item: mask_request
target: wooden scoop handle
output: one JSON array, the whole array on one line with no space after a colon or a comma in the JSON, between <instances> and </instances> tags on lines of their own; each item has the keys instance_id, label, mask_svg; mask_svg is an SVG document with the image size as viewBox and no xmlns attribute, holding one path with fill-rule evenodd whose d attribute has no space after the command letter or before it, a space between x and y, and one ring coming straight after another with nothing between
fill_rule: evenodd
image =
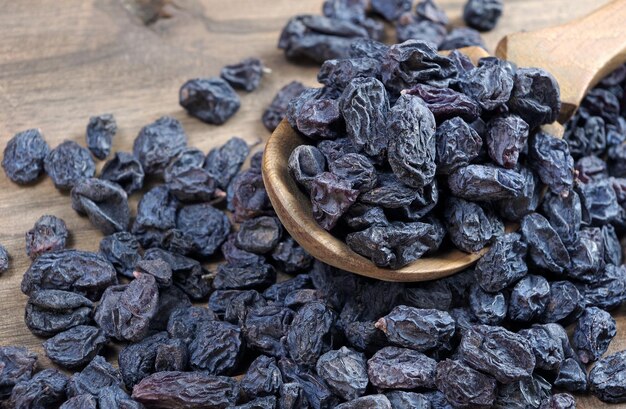
<instances>
[{"instance_id":1,"label":"wooden scoop handle","mask_svg":"<svg viewBox=\"0 0 626 409\"><path fill-rule=\"evenodd\" d=\"M603 78L626 61L626 0L614 0L590 14L562 25L530 32L522 32L505 36L498 44L496 53L498 57L512 61L521 67L537 67L545 69L554 75L560 86L562 106L558 122L564 123L572 116L589 89L595 85Z\"/></svg>"}]
</instances>

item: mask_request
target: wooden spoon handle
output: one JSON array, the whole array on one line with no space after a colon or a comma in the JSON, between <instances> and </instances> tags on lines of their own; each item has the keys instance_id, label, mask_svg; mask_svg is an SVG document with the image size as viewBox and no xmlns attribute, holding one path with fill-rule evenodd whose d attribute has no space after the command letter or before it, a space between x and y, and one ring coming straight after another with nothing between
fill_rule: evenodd
<instances>
[{"instance_id":1,"label":"wooden spoon handle","mask_svg":"<svg viewBox=\"0 0 626 409\"><path fill-rule=\"evenodd\" d=\"M588 90L595 85L604 77L626 61L626 0L614 0L590 14L562 25L530 32L515 33L504 37L497 46L496 55L501 58L509 60L521 67L540 67L552 73L560 84L562 106L558 122L563 123L572 116Z\"/></svg>"}]
</instances>

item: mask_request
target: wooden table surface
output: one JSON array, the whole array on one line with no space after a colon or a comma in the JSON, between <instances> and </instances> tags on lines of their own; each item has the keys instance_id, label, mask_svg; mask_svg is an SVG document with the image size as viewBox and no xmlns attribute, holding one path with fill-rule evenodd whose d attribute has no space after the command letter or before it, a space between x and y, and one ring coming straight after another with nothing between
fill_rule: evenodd
<instances>
[{"instance_id":1,"label":"wooden table surface","mask_svg":"<svg viewBox=\"0 0 626 409\"><path fill-rule=\"evenodd\" d=\"M40 127L52 148L68 138L84 145L84 133L89 116L109 112L115 115L119 128L113 150L130 150L134 138L141 127L163 115L171 115L181 121L189 137L190 144L206 151L237 134L251 143L264 141L269 135L260 121L261 114L281 86L295 79L314 85L317 70L315 66L298 66L288 63L276 45L279 32L289 17L299 13L320 13L322 0L69 0L0 0L0 149L16 132L29 128ZM59 193L48 177L32 187L17 187L0 172L0 243L4 244L12 255L12 268L0 277L0 345L23 345L38 353L43 366L49 365L41 349L42 340L30 334L23 321L26 298L19 290L21 278L29 263L24 248L24 234L42 214L52 214L64 219L71 231L70 246L87 250L96 250L102 235L71 209L68 195ZM222 65L236 62L248 56L259 56L273 72L264 78L259 89L249 94L241 94L242 109L227 124L219 127L207 125L187 116L178 104L178 88L188 78L218 75ZM505 11L497 29L484 36L491 51L505 33L549 26L580 16L603 4L606 0L505 0ZM616 314L618 333L610 348L611 352L626 348L626 313L624 308ZM463 0L439 0L455 24L459 23ZM592 398L584 398L579 401L580 408L603 407L600 402ZM155 4L167 2L154 22L147 24L143 22L156 14Z\"/></svg>"}]
</instances>

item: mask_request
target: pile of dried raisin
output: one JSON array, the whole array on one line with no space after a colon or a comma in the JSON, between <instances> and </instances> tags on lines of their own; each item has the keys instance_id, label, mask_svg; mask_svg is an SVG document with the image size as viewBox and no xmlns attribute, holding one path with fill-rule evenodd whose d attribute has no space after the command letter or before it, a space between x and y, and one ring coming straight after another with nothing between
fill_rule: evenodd
<instances>
[{"instance_id":1,"label":"pile of dried raisin","mask_svg":"<svg viewBox=\"0 0 626 409\"><path fill-rule=\"evenodd\" d=\"M350 57L325 63L318 78L324 87L306 89L288 105L286 116L291 126L306 137L310 144L295 148L289 160L289 171L310 199L313 215L320 226L346 241L351 249L381 267L399 268L450 244L465 252L477 252L504 236L504 221L521 221L532 259L534 238L539 228L530 221L547 220L538 214L538 195L543 184L563 198L574 190L574 164L566 143L540 131L539 126L555 120L560 108L558 84L550 74L542 70L518 68L494 57L482 58L476 67L462 54L456 51L445 57L425 41L411 40L390 46L363 39ZM570 260L566 248L555 248L554 263L562 270ZM352 69L337 69L337 64L350 65ZM371 60L364 69L363 59Z\"/></svg>"},{"instance_id":2,"label":"pile of dried raisin","mask_svg":"<svg viewBox=\"0 0 626 409\"><path fill-rule=\"evenodd\" d=\"M241 169L251 149L238 137L207 153L188 146L185 131L177 120L166 116L142 128L132 153L117 152L96 179L94 163L86 149L68 141L50 152L39 131L26 131L9 141L2 166L15 183L32 183L45 169L61 189L72 189L72 205L104 233L98 253L66 248L69 233L63 220L44 215L26 235L26 253L32 260L20 287L28 297L24 321L32 333L45 339L43 349L54 364L75 371L70 377L54 368L37 371L37 357L22 347L0 347L0 406L24 408L279 408L283 409L378 408L575 408L574 393L590 392L605 402L626 402L626 357L622 351L603 357L618 329L610 313L626 300L626 273L620 240L626 225L626 100L626 64L591 90L561 141L538 130L538 126L553 121L559 108L558 87L544 70L518 68L493 58L481 60L477 68L457 51L443 58L428 44L414 40L390 47L370 40L381 34L376 16L405 22L411 1L372 1L366 14L365 0L329 0L324 3L325 20L301 16L290 22L290 52L319 54L317 49L330 40L329 54L351 46L351 57L325 62L319 77L323 89L307 89L294 82L280 92L263 119L269 129L284 117L312 142L295 149L289 171L311 198L315 216L325 226L379 265L396 268L449 243L467 252L490 247L474 267L438 281L405 284L382 282L341 271L315 260L289 236L273 209L262 181L259 151L250 158L250 168ZM193 100L194 115L219 121L232 111L233 100L209 101L227 91L224 80L210 80L205 101ZM94 155L107 156L116 123L103 115L90 121L87 140ZM251 59L224 69L222 78L245 91L257 86L263 66ZM432 1L424 0L411 15L418 32L435 33L448 19ZM469 1L465 18L497 18L498 1ZM127 195L142 192L135 219L131 221ZM116 367L100 355L119 342ZM519 221L520 231L504 233L504 221ZM144 175L157 176L156 183L142 191ZM0 272L9 260L0 246Z\"/></svg>"}]
</instances>

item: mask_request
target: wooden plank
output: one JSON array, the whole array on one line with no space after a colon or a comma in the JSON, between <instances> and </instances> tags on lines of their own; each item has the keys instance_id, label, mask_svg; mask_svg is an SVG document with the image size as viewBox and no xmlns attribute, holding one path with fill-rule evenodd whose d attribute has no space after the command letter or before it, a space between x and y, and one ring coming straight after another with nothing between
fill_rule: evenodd
<instances>
[{"instance_id":1,"label":"wooden plank","mask_svg":"<svg viewBox=\"0 0 626 409\"><path fill-rule=\"evenodd\" d=\"M205 151L237 134L251 143L262 141L269 135L259 121L263 110L280 87L292 80L315 84L316 66L297 66L286 62L281 51L276 49L278 33L288 18L299 13L319 13L322 0L232 0L182 0L168 1L163 13L171 15L146 26L137 15L134 3L158 3L150 0L0 0L0 146L4 146L13 133L32 127L40 127L52 147L67 138L83 143L88 116L106 112L115 114L120 130L114 142L114 150L130 150L135 136L141 127L162 115L170 115L182 121L191 144ZM12 254L12 268L0 278L0 345L14 344L26 346L40 354L43 366L49 365L40 348L42 340L30 334L22 321L26 298L19 290L20 278L30 263L24 252L24 234L42 214L53 214L64 219L72 233L71 245L84 250L96 250L102 235L70 208L68 195L57 192L48 178L31 187L21 188L11 183L3 175L0 179L0 240ZM178 105L178 89L185 80L193 77L217 75L224 64L235 62L249 56L259 56L273 71L253 94L243 94L241 111L223 127L209 126L187 116ZM497 29L484 36L491 50L504 33L548 26L582 15L605 2L601 0L507 0L505 6L505 13ZM618 320L618 336L611 346L612 351L626 348L626 320L623 308L616 316ZM463 0L440 0L455 23L459 23ZM578 406L583 408L602 407L596 399L584 398Z\"/></svg>"}]
</instances>

